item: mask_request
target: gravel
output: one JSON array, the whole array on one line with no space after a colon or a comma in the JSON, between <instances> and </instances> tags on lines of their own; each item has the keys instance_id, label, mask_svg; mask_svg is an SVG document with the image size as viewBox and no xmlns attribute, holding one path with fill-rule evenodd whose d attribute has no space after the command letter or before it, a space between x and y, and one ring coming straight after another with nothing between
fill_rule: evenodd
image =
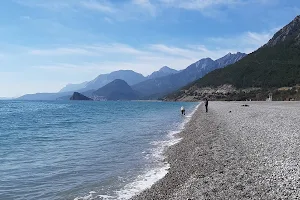
<instances>
[{"instance_id":1,"label":"gravel","mask_svg":"<svg viewBox=\"0 0 300 200\"><path fill-rule=\"evenodd\" d=\"M209 102L209 112L205 113L203 104L201 105L185 128L178 136L184 138L179 143L166 150L167 160L171 166L167 175L151 187L140 194L131 199L136 200L169 200L228 199L300 199L300 172L299 167L300 155L300 103L296 102Z\"/></svg>"}]
</instances>

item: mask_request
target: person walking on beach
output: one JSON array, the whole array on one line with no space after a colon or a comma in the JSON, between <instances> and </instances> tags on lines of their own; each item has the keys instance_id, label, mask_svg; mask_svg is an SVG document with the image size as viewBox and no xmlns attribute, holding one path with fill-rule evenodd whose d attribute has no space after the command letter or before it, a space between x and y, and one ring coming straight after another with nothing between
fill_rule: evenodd
<instances>
[{"instance_id":1,"label":"person walking on beach","mask_svg":"<svg viewBox=\"0 0 300 200\"><path fill-rule=\"evenodd\" d=\"M185 109L182 105L181 110L181 114L184 115L185 115Z\"/></svg>"},{"instance_id":2,"label":"person walking on beach","mask_svg":"<svg viewBox=\"0 0 300 200\"><path fill-rule=\"evenodd\" d=\"M208 100L209 99L205 98L205 104L206 112L208 112Z\"/></svg>"}]
</instances>

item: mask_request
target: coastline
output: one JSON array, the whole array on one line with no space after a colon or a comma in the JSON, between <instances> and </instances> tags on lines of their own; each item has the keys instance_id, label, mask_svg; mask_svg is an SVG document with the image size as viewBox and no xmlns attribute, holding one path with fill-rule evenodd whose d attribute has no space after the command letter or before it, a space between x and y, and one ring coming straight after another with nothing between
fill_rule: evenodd
<instances>
[{"instance_id":1,"label":"coastline","mask_svg":"<svg viewBox=\"0 0 300 200\"><path fill-rule=\"evenodd\" d=\"M173 199L183 200L192 199L270 199L287 198L294 199L300 197L300 187L298 182L300 172L298 165L300 159L298 155L300 143L298 136L298 130L300 130L300 123L296 123L299 110L300 103L276 102L246 102L250 107L243 107L244 102L209 102L209 112L205 114L203 103L199 107L185 127L177 136L182 138L180 142L168 148L165 153L166 161L170 164L170 168L166 176L155 183L152 187L133 197L132 200Z\"/></svg>"},{"instance_id":2,"label":"coastline","mask_svg":"<svg viewBox=\"0 0 300 200\"><path fill-rule=\"evenodd\" d=\"M172 193L178 188L180 182L184 182L187 178L188 173L184 173L180 172L181 167L178 167L176 161L185 157L186 157L185 151L183 149L188 138L187 136L192 132L195 127L195 124L203 110L204 105L200 102L196 107L190 118L188 122L186 122L182 128L174 137L178 138L180 140L171 146L167 147L164 152L165 160L170 167L169 167L168 171L164 177L153 184L151 188L145 190L139 194L131 198L131 200L164 199L169 198Z\"/></svg>"},{"instance_id":3,"label":"coastline","mask_svg":"<svg viewBox=\"0 0 300 200\"><path fill-rule=\"evenodd\" d=\"M170 164L167 160L166 153L165 155L166 150L173 146L181 142L182 137L179 137L179 135L185 128L191 120L195 113L198 109L202 102L199 102L193 109L191 112L186 115L184 120L180 124L169 131L165 140L161 140L152 142L152 144L156 146L152 150L151 156L155 158L160 164L154 168L148 169L143 173L138 176L134 181L129 183L121 190L117 192L118 199L130 199L134 197L136 193L140 193L150 188L157 182L165 177L168 172L170 168ZM109 196L103 195L98 196L107 199L111 199Z\"/></svg>"},{"instance_id":4,"label":"coastline","mask_svg":"<svg viewBox=\"0 0 300 200\"><path fill-rule=\"evenodd\" d=\"M185 127L189 122L201 103L191 103L190 105L187 103L180 103L172 104L166 103L172 108L172 112L165 112L164 114L173 119L171 121L166 119L165 123L161 123L155 128L151 131L157 130L155 132L161 134L156 138L147 142L150 146L142 151L140 151L143 155L144 160L145 158L145 163L142 168L138 169L141 170L131 176L130 179L123 179L124 185L111 191L111 193L105 192L98 192L98 190L92 189L87 193L83 195L78 196L73 200L81 200L104 199L108 200L113 199L129 199L149 188L158 181L164 177L168 172L170 165L166 160L166 156L165 152L169 147L174 145L181 141L181 139L178 135ZM179 109L183 104L187 110L186 116L182 116L180 112L178 112ZM163 121L165 120L161 119Z\"/></svg>"}]
</instances>

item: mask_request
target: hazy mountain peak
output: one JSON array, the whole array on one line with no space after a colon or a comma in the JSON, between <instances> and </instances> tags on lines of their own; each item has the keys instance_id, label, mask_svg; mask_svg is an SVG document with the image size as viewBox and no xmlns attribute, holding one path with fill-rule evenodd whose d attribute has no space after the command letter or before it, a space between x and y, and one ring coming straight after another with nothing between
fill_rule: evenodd
<instances>
[{"instance_id":1,"label":"hazy mountain peak","mask_svg":"<svg viewBox=\"0 0 300 200\"><path fill-rule=\"evenodd\" d=\"M140 74L132 70L128 70L124 69L126 70L123 69L121 70L119 70L111 72L110 74L124 73L135 73Z\"/></svg>"},{"instance_id":2,"label":"hazy mountain peak","mask_svg":"<svg viewBox=\"0 0 300 200\"><path fill-rule=\"evenodd\" d=\"M222 58L235 57L248 55L246 53L236 52L238 53L233 53L229 52L229 53L222 57L216 60L224 59Z\"/></svg>"},{"instance_id":3,"label":"hazy mountain peak","mask_svg":"<svg viewBox=\"0 0 300 200\"><path fill-rule=\"evenodd\" d=\"M167 66L165 66L163 67L158 71L162 72L175 71L177 71Z\"/></svg>"},{"instance_id":4,"label":"hazy mountain peak","mask_svg":"<svg viewBox=\"0 0 300 200\"><path fill-rule=\"evenodd\" d=\"M210 58L204 58L200 60L195 63L195 67L198 68L205 68L210 65L213 64L214 61Z\"/></svg>"},{"instance_id":5,"label":"hazy mountain peak","mask_svg":"<svg viewBox=\"0 0 300 200\"><path fill-rule=\"evenodd\" d=\"M173 74L178 73L178 71L167 66L165 66L163 67L157 71L154 72L146 78L150 79L159 78L165 76Z\"/></svg>"},{"instance_id":6,"label":"hazy mountain peak","mask_svg":"<svg viewBox=\"0 0 300 200\"><path fill-rule=\"evenodd\" d=\"M209 62L213 61L211 58L207 57L208 58L204 58L197 61L198 62Z\"/></svg>"},{"instance_id":7,"label":"hazy mountain peak","mask_svg":"<svg viewBox=\"0 0 300 200\"><path fill-rule=\"evenodd\" d=\"M87 82L82 82L84 83L75 84L71 84L71 83L66 85L66 86L59 91L59 93L74 91L79 90L85 87L87 87L85 86L89 83Z\"/></svg>"},{"instance_id":8,"label":"hazy mountain peak","mask_svg":"<svg viewBox=\"0 0 300 200\"><path fill-rule=\"evenodd\" d=\"M247 55L244 53L238 52L234 53L230 52L228 53L223 57L236 56L243 55Z\"/></svg>"},{"instance_id":9,"label":"hazy mountain peak","mask_svg":"<svg viewBox=\"0 0 300 200\"><path fill-rule=\"evenodd\" d=\"M93 80L88 83L84 89L85 90L96 90L113 81L117 79L121 79L128 83L129 85L133 85L143 81L146 79L142 74L135 72L132 70L117 70L119 71L115 71L108 74L102 74L97 77Z\"/></svg>"},{"instance_id":10,"label":"hazy mountain peak","mask_svg":"<svg viewBox=\"0 0 300 200\"><path fill-rule=\"evenodd\" d=\"M239 52L232 54L234 53L229 52L229 53L225 55L225 56L218 59L215 61L217 62L219 66L226 66L234 63L240 60L246 56L247 54Z\"/></svg>"},{"instance_id":11,"label":"hazy mountain peak","mask_svg":"<svg viewBox=\"0 0 300 200\"><path fill-rule=\"evenodd\" d=\"M107 100L131 100L136 99L138 98L138 94L134 91L132 89L125 80L117 79L109 83L101 88L97 90L93 93L94 98L98 98L101 97Z\"/></svg>"}]
</instances>

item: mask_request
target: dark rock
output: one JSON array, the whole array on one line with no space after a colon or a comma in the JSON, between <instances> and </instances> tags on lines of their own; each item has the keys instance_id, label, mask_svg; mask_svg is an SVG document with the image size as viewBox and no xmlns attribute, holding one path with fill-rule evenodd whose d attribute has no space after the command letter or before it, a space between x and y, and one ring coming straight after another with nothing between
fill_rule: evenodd
<instances>
[{"instance_id":1,"label":"dark rock","mask_svg":"<svg viewBox=\"0 0 300 200\"><path fill-rule=\"evenodd\" d=\"M70 99L71 100L93 100L91 98L87 97L80 93L76 92L74 92Z\"/></svg>"}]
</instances>

